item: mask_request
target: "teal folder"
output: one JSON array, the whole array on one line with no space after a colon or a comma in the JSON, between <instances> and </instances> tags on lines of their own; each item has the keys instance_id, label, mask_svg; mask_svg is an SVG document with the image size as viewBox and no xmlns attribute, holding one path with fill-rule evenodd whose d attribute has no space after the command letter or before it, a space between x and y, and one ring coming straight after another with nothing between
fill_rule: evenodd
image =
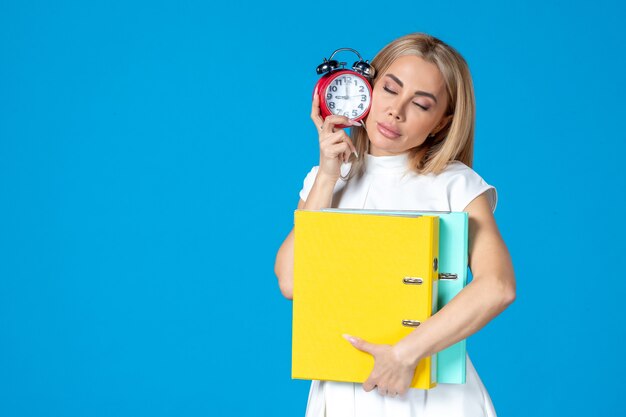
<instances>
[{"instance_id":1,"label":"teal folder","mask_svg":"<svg viewBox=\"0 0 626 417\"><path fill-rule=\"evenodd\" d=\"M406 215L436 215L440 218L439 227L439 261L438 310L444 306L466 286L468 277L468 212L406 211L372 210L360 209L323 209L323 211L331 211L361 214L395 215L399 216ZM449 383L462 384L466 382L466 340L464 339L438 353L437 358L437 383Z\"/></svg>"}]
</instances>

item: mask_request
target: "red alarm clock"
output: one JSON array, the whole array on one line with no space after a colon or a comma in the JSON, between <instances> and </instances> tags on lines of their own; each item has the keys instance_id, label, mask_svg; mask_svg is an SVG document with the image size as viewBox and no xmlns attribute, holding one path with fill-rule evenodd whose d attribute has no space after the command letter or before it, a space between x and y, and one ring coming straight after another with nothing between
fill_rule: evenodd
<instances>
[{"instance_id":1,"label":"red alarm clock","mask_svg":"<svg viewBox=\"0 0 626 417\"><path fill-rule=\"evenodd\" d=\"M332 114L345 116L355 121L360 121L366 117L371 106L372 90L370 83L375 71L368 61L364 61L356 50L349 48L341 48L334 51L328 60L325 57L323 63L318 66L316 70L321 77L315 86L314 93L319 95L320 113L323 119ZM337 61L332 59L336 53L345 50L352 51L358 56L359 60L353 64L352 69L342 68L346 63ZM335 125L340 128L349 127L342 125Z\"/></svg>"}]
</instances>

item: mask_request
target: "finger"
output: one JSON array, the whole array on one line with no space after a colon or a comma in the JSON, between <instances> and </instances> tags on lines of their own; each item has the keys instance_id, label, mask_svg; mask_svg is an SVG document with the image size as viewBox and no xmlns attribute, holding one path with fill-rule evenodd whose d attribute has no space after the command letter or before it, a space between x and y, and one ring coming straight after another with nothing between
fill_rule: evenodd
<instances>
[{"instance_id":1,"label":"finger","mask_svg":"<svg viewBox=\"0 0 626 417\"><path fill-rule=\"evenodd\" d=\"M397 386L389 386L388 389L388 396L394 397L398 395L400 391Z\"/></svg>"},{"instance_id":2,"label":"finger","mask_svg":"<svg viewBox=\"0 0 626 417\"><path fill-rule=\"evenodd\" d=\"M316 91L314 95L312 103L311 114L311 118L316 127L320 130L321 130L321 126L323 125L324 120L321 116L319 106L319 96Z\"/></svg>"},{"instance_id":3,"label":"finger","mask_svg":"<svg viewBox=\"0 0 626 417\"><path fill-rule=\"evenodd\" d=\"M323 130L329 132L334 132L335 125L354 126L361 126L360 122L355 122L351 120L347 117L338 115L329 115L324 119L323 126Z\"/></svg>"},{"instance_id":4,"label":"finger","mask_svg":"<svg viewBox=\"0 0 626 417\"><path fill-rule=\"evenodd\" d=\"M321 142L337 143L341 141L345 142L349 147L350 151L358 156L356 148L353 143L350 137L342 130L341 130L334 133L332 133L322 139Z\"/></svg>"},{"instance_id":5,"label":"finger","mask_svg":"<svg viewBox=\"0 0 626 417\"><path fill-rule=\"evenodd\" d=\"M375 382L373 380L369 379L368 380L364 382L362 386L363 386L364 391L369 392L373 390L376 386Z\"/></svg>"},{"instance_id":6,"label":"finger","mask_svg":"<svg viewBox=\"0 0 626 417\"><path fill-rule=\"evenodd\" d=\"M341 130L335 133L327 134L320 134L320 147L330 146L342 143L345 143L349 149L349 144L347 144L344 138L345 133Z\"/></svg>"},{"instance_id":7,"label":"finger","mask_svg":"<svg viewBox=\"0 0 626 417\"><path fill-rule=\"evenodd\" d=\"M345 152L346 158L346 162L348 162L349 161L351 156L356 153L355 152L352 148Z\"/></svg>"},{"instance_id":8,"label":"finger","mask_svg":"<svg viewBox=\"0 0 626 417\"><path fill-rule=\"evenodd\" d=\"M341 158L343 153L348 150L347 145L343 142L333 145L327 146L321 149L321 153L324 157L328 159Z\"/></svg>"},{"instance_id":9,"label":"finger","mask_svg":"<svg viewBox=\"0 0 626 417\"><path fill-rule=\"evenodd\" d=\"M356 147L354 145L350 137L344 132L344 134L342 137L343 139L348 145L350 147L351 153L355 153L353 154L357 155Z\"/></svg>"},{"instance_id":10,"label":"finger","mask_svg":"<svg viewBox=\"0 0 626 417\"><path fill-rule=\"evenodd\" d=\"M349 161L350 156L352 152L349 150L343 152L342 157L343 162L346 163Z\"/></svg>"},{"instance_id":11,"label":"finger","mask_svg":"<svg viewBox=\"0 0 626 417\"><path fill-rule=\"evenodd\" d=\"M372 355L374 355L377 350L378 344L370 343L362 339L353 336L347 335L343 335L353 346L359 350L363 351Z\"/></svg>"},{"instance_id":12,"label":"finger","mask_svg":"<svg viewBox=\"0 0 626 417\"><path fill-rule=\"evenodd\" d=\"M365 128L365 125L363 121L357 121L350 119L349 120L350 127L356 127Z\"/></svg>"},{"instance_id":13,"label":"finger","mask_svg":"<svg viewBox=\"0 0 626 417\"><path fill-rule=\"evenodd\" d=\"M342 142L342 143L337 144L329 147L328 150L326 154L330 157L337 157L341 158L343 153L347 151L348 149L346 144Z\"/></svg>"},{"instance_id":14,"label":"finger","mask_svg":"<svg viewBox=\"0 0 626 417\"><path fill-rule=\"evenodd\" d=\"M326 134L330 134L335 133L335 125L338 123L334 123L330 120L329 120L331 116L327 116L324 120L321 128L322 132Z\"/></svg>"},{"instance_id":15,"label":"finger","mask_svg":"<svg viewBox=\"0 0 626 417\"><path fill-rule=\"evenodd\" d=\"M328 115L324 120L323 130L329 132L335 132L335 129L337 125L344 125L348 124L349 126L349 120L347 117L343 116L333 115Z\"/></svg>"}]
</instances>

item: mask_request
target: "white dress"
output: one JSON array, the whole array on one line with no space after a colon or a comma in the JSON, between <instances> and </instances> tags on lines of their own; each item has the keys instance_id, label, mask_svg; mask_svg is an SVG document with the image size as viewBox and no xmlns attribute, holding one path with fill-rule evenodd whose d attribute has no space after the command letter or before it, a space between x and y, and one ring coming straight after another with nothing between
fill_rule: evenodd
<instances>
[{"instance_id":1,"label":"white dress","mask_svg":"<svg viewBox=\"0 0 626 417\"><path fill-rule=\"evenodd\" d=\"M418 175L407 168L408 154L377 157L367 154L365 173L348 181L339 180L335 186L332 207L399 210L450 211L463 211L474 198L486 191L493 211L497 204L497 190L485 182L477 173L459 161L451 162L441 174ZM430 390L410 389L403 396L389 397L380 395L376 389L369 392L364 391L361 384L330 381L312 381L305 417L496 417L495 411L488 393L473 366L468 355L465 384L441 384ZM316 165L306 177L299 197L305 202L311 189L318 170ZM351 164L342 164L342 174L347 174Z\"/></svg>"}]
</instances>

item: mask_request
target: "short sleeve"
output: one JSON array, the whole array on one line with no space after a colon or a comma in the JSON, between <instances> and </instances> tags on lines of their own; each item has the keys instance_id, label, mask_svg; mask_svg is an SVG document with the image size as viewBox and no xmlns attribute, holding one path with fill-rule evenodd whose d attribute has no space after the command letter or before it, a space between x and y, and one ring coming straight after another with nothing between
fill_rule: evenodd
<instances>
[{"instance_id":1,"label":"short sleeve","mask_svg":"<svg viewBox=\"0 0 626 417\"><path fill-rule=\"evenodd\" d=\"M497 204L497 191L495 187L485 182L483 178L470 168L463 164L458 163L451 176L447 187L448 197L450 203L451 211L464 211L467 206L478 196L486 192L492 211L495 212Z\"/></svg>"},{"instance_id":2,"label":"short sleeve","mask_svg":"<svg viewBox=\"0 0 626 417\"><path fill-rule=\"evenodd\" d=\"M303 187L300 192L299 195L302 201L306 201L307 198L311 190L318 172L319 166L314 166L306 176L303 182Z\"/></svg>"}]
</instances>

